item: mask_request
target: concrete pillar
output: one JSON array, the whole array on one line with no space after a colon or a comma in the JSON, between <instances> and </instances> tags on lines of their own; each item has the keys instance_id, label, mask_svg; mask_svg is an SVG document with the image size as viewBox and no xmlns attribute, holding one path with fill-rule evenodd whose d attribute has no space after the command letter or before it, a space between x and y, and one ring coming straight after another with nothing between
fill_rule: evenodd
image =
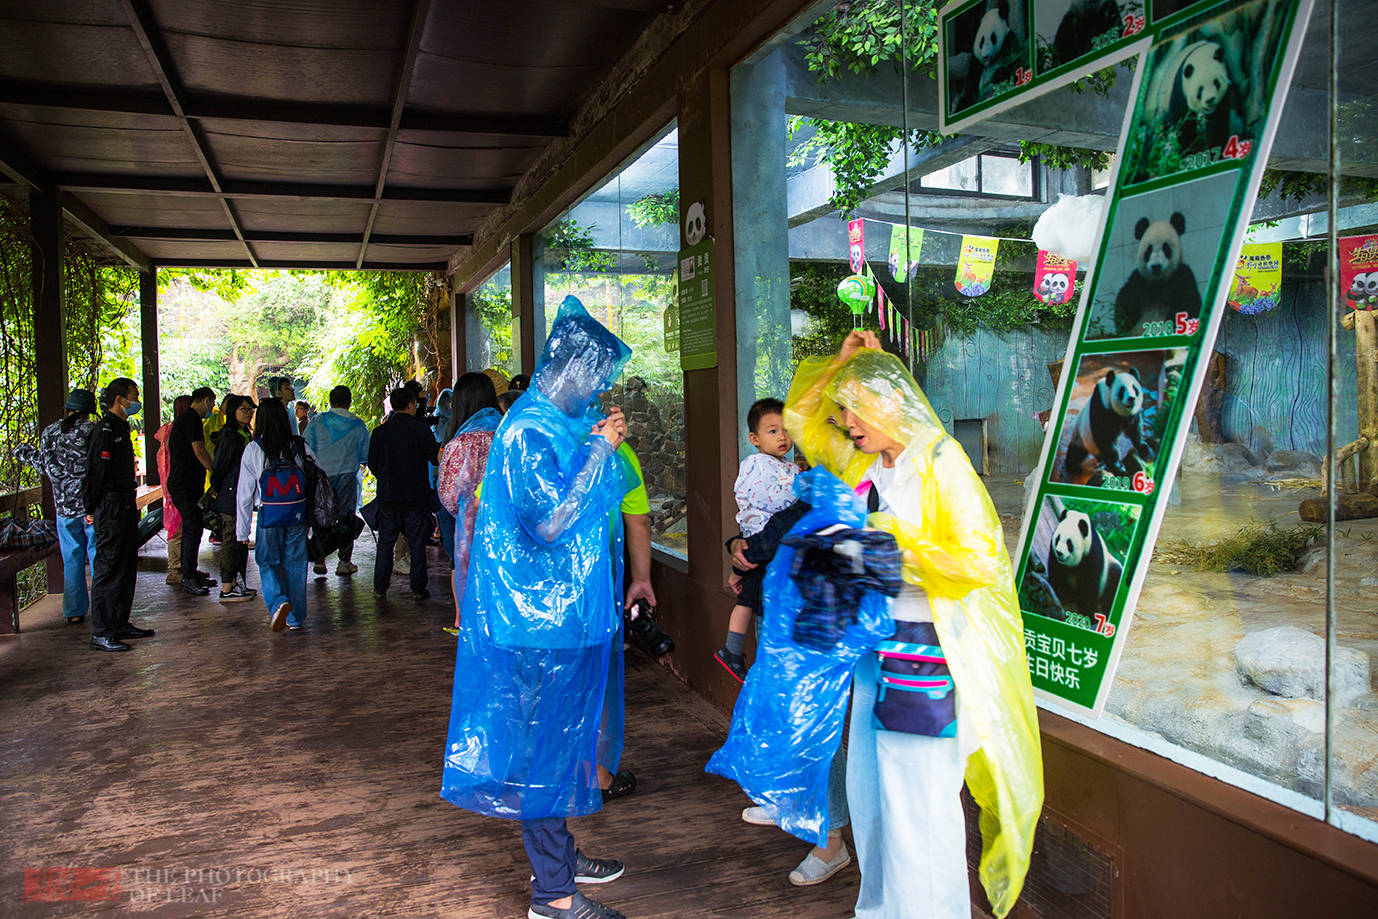
<instances>
[{"instance_id":1,"label":"concrete pillar","mask_svg":"<svg viewBox=\"0 0 1378 919\"><path fill-rule=\"evenodd\" d=\"M468 331L466 321L469 303L468 296L454 291L449 297L450 327L450 364L454 380L468 370L467 349Z\"/></svg>"},{"instance_id":2,"label":"concrete pillar","mask_svg":"<svg viewBox=\"0 0 1378 919\"><path fill-rule=\"evenodd\" d=\"M145 483L152 485L161 484L156 462L156 452L159 446L154 436L161 425L160 363L158 341L157 292L157 268L140 272L140 325L142 360L142 379L140 383L145 444Z\"/></svg>"},{"instance_id":3,"label":"concrete pillar","mask_svg":"<svg viewBox=\"0 0 1378 919\"><path fill-rule=\"evenodd\" d=\"M62 418L67 391L67 364L65 346L65 307L63 298L61 260L63 241L63 220L59 197L55 189L44 191L33 190L29 195L30 225L34 246L31 272L37 419L40 429ZM51 556L46 563L47 591L60 593L63 588L61 557ZM43 481L42 512L47 519L55 519L55 506L50 484L45 477Z\"/></svg>"},{"instance_id":4,"label":"concrete pillar","mask_svg":"<svg viewBox=\"0 0 1378 919\"><path fill-rule=\"evenodd\" d=\"M714 239L714 277L717 319L717 367L685 372L685 432L689 574L696 579L721 583L726 575L722 542L727 531L735 531L735 506L732 489L738 458L736 437L739 327L735 317L733 195L728 70L715 68L701 72L682 89L679 106L679 159L681 214L692 202L704 201L709 235Z\"/></svg>"},{"instance_id":5,"label":"concrete pillar","mask_svg":"<svg viewBox=\"0 0 1378 919\"><path fill-rule=\"evenodd\" d=\"M514 347L517 356L518 372L528 374L533 372L539 347L544 341L544 328L539 328L536 320L533 247L534 234L524 232L511 241L511 282L513 317Z\"/></svg>"},{"instance_id":6,"label":"concrete pillar","mask_svg":"<svg viewBox=\"0 0 1378 919\"><path fill-rule=\"evenodd\" d=\"M734 461L751 449L746 439L745 416L753 400L769 396L783 399L791 380L790 274L786 172L786 69L782 53L778 50L753 65L739 65L731 75L731 174L735 276L737 363L736 373L737 401Z\"/></svg>"}]
</instances>

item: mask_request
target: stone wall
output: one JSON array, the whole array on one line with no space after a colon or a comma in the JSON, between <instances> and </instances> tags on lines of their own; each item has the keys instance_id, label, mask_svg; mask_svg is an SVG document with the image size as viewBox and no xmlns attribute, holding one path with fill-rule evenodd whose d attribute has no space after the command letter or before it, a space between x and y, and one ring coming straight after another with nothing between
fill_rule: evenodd
<instances>
[{"instance_id":1,"label":"stone wall","mask_svg":"<svg viewBox=\"0 0 1378 919\"><path fill-rule=\"evenodd\" d=\"M628 427L627 442L638 455L650 499L652 532L658 536L673 529L684 517L686 491L685 482L684 411L682 394L667 389L653 390L642 377L631 376L616 384L606 398L606 403L621 406L627 417Z\"/></svg>"}]
</instances>

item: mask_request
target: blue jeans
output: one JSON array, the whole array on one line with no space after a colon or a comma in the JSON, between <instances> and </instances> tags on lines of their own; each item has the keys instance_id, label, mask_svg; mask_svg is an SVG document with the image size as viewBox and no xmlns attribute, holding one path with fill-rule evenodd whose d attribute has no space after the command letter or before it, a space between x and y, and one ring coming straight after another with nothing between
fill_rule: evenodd
<instances>
[{"instance_id":1,"label":"blue jeans","mask_svg":"<svg viewBox=\"0 0 1378 919\"><path fill-rule=\"evenodd\" d=\"M261 592L270 616L282 602L289 602L292 606L286 621L289 626L301 625L305 621L307 609L307 528L303 526L281 527L261 527L257 529L255 559L259 568Z\"/></svg>"},{"instance_id":2,"label":"blue jeans","mask_svg":"<svg viewBox=\"0 0 1378 919\"><path fill-rule=\"evenodd\" d=\"M440 501L437 493L433 489L432 494L432 508L436 514L441 538L444 557L452 560L455 556L455 532L456 518L450 514Z\"/></svg>"},{"instance_id":3,"label":"blue jeans","mask_svg":"<svg viewBox=\"0 0 1378 919\"><path fill-rule=\"evenodd\" d=\"M88 615L89 599L86 577L87 569L93 569L95 549L94 527L85 523L84 517L66 517L58 515L58 537L64 572L63 613L67 619Z\"/></svg>"}]
</instances>

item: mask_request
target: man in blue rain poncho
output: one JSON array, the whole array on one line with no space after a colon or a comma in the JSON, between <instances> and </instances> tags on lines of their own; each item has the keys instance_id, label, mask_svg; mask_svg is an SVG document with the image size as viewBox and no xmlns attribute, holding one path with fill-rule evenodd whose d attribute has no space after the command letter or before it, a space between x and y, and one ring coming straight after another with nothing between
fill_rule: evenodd
<instances>
[{"instance_id":1,"label":"man in blue rain poncho","mask_svg":"<svg viewBox=\"0 0 1378 919\"><path fill-rule=\"evenodd\" d=\"M599 729L606 694L623 691L607 681L622 614L615 601L610 521L627 488L628 472L615 453L627 431L620 408L603 418L596 399L612 385L630 356L630 349L587 314L578 300L567 296L540 358L528 392L504 419L494 437L482 485L460 627L451 717L444 762L442 796L456 805L483 815L519 820L533 874L530 919L621 919L621 914L578 894L574 884L609 882L622 874L621 862L590 858L577 851L565 818L597 812L603 804L596 769L600 759L615 771L621 744L621 724L610 751L606 736L600 750Z\"/></svg>"}]
</instances>

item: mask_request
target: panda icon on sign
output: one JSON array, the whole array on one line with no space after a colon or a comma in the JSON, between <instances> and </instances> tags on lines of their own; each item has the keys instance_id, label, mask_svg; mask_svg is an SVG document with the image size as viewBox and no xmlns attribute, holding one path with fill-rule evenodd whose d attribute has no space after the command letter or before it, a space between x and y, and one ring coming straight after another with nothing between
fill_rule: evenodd
<instances>
[{"instance_id":1,"label":"panda icon on sign","mask_svg":"<svg viewBox=\"0 0 1378 919\"><path fill-rule=\"evenodd\" d=\"M695 201L687 207L684 223L684 235L686 244L691 247L699 244L706 237L706 213L703 201Z\"/></svg>"}]
</instances>

